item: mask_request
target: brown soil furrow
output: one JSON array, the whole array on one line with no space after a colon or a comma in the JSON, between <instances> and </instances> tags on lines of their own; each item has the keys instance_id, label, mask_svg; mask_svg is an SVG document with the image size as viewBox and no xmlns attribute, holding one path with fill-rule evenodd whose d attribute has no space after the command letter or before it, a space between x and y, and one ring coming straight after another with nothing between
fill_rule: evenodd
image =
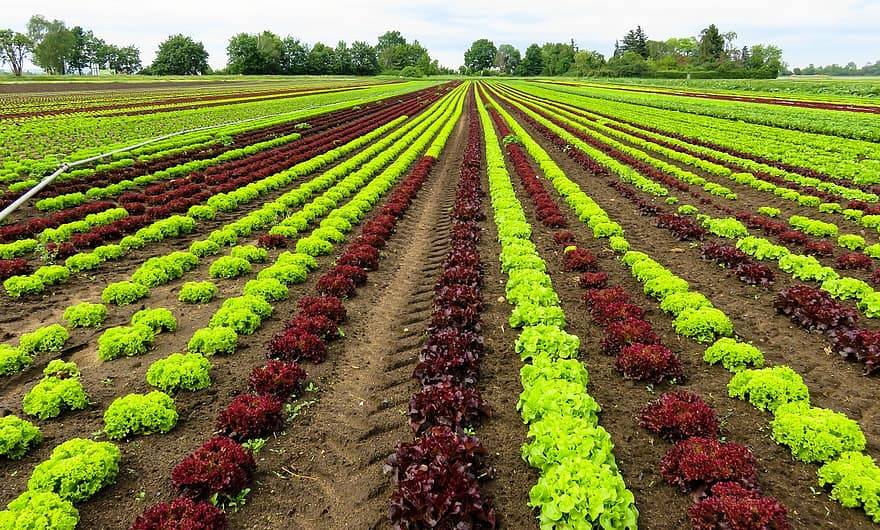
<instances>
[{"instance_id":1,"label":"brown soil furrow","mask_svg":"<svg viewBox=\"0 0 880 530\"><path fill-rule=\"evenodd\" d=\"M392 484L382 471L382 464L398 442L410 440L413 436L405 415L408 400L418 387L410 374L422 339L407 349L397 348L400 341L423 335L427 317L424 285L432 286L441 264L423 271L426 255L443 250L450 224L445 221L454 198L455 180L467 129L459 122L444 153L431 173L431 178L399 224L385 251L379 270L370 275L370 285L347 303L349 320L345 327L346 338L330 348L327 364L314 368L313 378L320 373L319 400L310 410L303 424L295 424L274 444L283 447L283 454L265 455L261 490L270 494L255 496L241 516L232 515L231 526L239 528L267 528L282 520L291 528L375 528L387 526L387 508ZM317 492L312 481L275 475L270 472L285 468L293 470L299 476L328 477Z\"/></svg>"}]
</instances>

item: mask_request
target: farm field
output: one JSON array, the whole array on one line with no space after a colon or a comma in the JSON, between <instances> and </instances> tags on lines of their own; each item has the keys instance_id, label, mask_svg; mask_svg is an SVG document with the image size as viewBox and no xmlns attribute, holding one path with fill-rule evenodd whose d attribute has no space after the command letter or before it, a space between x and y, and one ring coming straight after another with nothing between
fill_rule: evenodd
<instances>
[{"instance_id":1,"label":"farm field","mask_svg":"<svg viewBox=\"0 0 880 530\"><path fill-rule=\"evenodd\" d=\"M753 79L646 79L620 78L604 80L599 84L609 84L648 87L660 87L678 90L698 90L704 92L717 92L723 94L734 94L806 99L818 99L831 102L848 101L858 103L874 103L880 95L880 83L877 77L793 77L763 80Z\"/></svg>"},{"instance_id":2,"label":"farm field","mask_svg":"<svg viewBox=\"0 0 880 530\"><path fill-rule=\"evenodd\" d=\"M0 467L0 528L321 528L868 529L880 522L880 409L876 388L880 362L880 117L872 98L810 89L772 92L769 84L639 85L558 79L426 80L315 77L71 87L66 84L0 85L0 209L7 206L59 166L116 149L120 152L68 169L0 223Z\"/></svg>"}]
</instances>

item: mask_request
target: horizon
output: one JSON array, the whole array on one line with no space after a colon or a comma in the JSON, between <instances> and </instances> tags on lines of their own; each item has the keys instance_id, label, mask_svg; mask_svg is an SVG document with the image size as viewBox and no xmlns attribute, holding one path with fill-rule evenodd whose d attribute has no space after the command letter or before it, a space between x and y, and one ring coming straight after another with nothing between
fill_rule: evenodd
<instances>
[{"instance_id":1,"label":"horizon","mask_svg":"<svg viewBox=\"0 0 880 530\"><path fill-rule=\"evenodd\" d=\"M346 0L326 0L320 6L301 6L289 13L277 11L281 3L274 0L257 0L246 5L231 2L172 4L167 0L157 0L129 20L123 7L107 0L92 0L71 5L57 0L37 0L27 5L17 5L6 9L12 30L23 31L28 20L34 14L64 21L69 27L80 25L111 44L138 46L144 66L151 63L160 42L170 35L181 33L204 43L213 70L226 67L226 46L230 37L240 32L253 33L269 30L281 36L291 35L311 45L318 41L333 46L341 39L350 44L358 39L374 45L379 34L396 29L409 40L418 40L441 65L456 69L462 64L464 53L476 39L486 38L497 44L512 44L522 52L531 43L574 41L581 49L595 50L610 58L616 40L640 24L650 40L696 36L703 28L714 22L722 32L736 31L738 47L756 44L778 45L789 68L854 63L859 67L880 60L880 0L848 0L833 4L814 0L803 2L790 1L771 4L748 0L734 6L716 1L704 2L681 0L672 8L629 1L613 6L599 5L572 17L572 6L583 12L584 4L565 0L553 1L554 9L518 0L506 3L501 15L490 4L472 5L456 2L422 2L415 6L396 0L366 5ZM336 16L341 12L349 14L344 19ZM33 63L25 70L36 71Z\"/></svg>"}]
</instances>

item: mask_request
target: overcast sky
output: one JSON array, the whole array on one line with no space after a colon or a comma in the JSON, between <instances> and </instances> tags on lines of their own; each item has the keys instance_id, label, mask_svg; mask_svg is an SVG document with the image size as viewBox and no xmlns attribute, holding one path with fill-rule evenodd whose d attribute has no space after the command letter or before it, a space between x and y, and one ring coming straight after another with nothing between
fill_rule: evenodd
<instances>
[{"instance_id":1,"label":"overcast sky","mask_svg":"<svg viewBox=\"0 0 880 530\"><path fill-rule=\"evenodd\" d=\"M613 49L614 40L639 23L651 39L693 35L712 22L723 31L737 31L739 46L768 42L782 47L785 60L791 67L855 61L859 66L880 59L880 0L681 0L661 2L649 0L506 0L502 2L470 0L308 0L150 0L139 2L104 0L4 0L2 24L22 31L33 13L64 20L68 26L81 25L108 42L120 45L138 45L144 65L151 63L158 45L167 35L181 32L205 43L212 67L223 67L226 61L225 48L230 35L240 32L256 32L268 29L280 35L292 35L309 43L363 40L374 44L377 36L389 29L399 29L409 40L418 39L442 65L457 67L463 62L463 54L473 40L485 37L497 44L510 43L523 50L529 43L574 40L581 48L594 49L608 56Z\"/></svg>"}]
</instances>

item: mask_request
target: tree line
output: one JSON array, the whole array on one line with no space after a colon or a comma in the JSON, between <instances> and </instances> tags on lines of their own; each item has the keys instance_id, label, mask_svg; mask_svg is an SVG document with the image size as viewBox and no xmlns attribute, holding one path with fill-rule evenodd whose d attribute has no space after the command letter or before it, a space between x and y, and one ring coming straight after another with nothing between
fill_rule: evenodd
<instances>
[{"instance_id":1,"label":"tree line","mask_svg":"<svg viewBox=\"0 0 880 530\"><path fill-rule=\"evenodd\" d=\"M389 31L378 37L375 46L363 41L355 41L350 46L344 41L339 41L335 47L318 42L310 46L290 36L282 38L268 30L258 34L239 33L231 38L227 47L228 64L224 73L237 74L267 74L362 75L391 74L415 77L453 72L439 65L437 60L431 58L428 51L416 40L410 42L398 31Z\"/></svg>"},{"instance_id":2,"label":"tree line","mask_svg":"<svg viewBox=\"0 0 880 530\"><path fill-rule=\"evenodd\" d=\"M785 71L781 49L775 45L761 44L740 47L736 44L737 36L735 32L723 33L712 23L697 36L651 41L640 26L627 32L623 38L615 42L613 55L608 58L596 51L579 49L573 39L568 43L530 44L523 54L511 44L502 44L496 47L492 41L484 38L474 42L464 55L464 64L459 72L465 74L533 76L561 76L654 77L684 77L689 74L696 77L774 77Z\"/></svg>"},{"instance_id":3,"label":"tree line","mask_svg":"<svg viewBox=\"0 0 880 530\"><path fill-rule=\"evenodd\" d=\"M240 32L229 39L227 47L228 65L220 70L212 71L208 63L208 54L203 43L183 34L171 35L160 44L153 63L142 68L139 49L134 46L120 47L106 42L80 26L68 28L64 21L47 19L37 14L28 21L25 31L0 30L0 65L8 64L14 75L21 76L28 59L49 74L94 74L108 70L115 73L157 75L203 75L211 73L257 75L364 75L389 74L410 77L455 73L450 69L442 67L417 40L409 41L398 31L388 31L377 38L376 45L359 40L348 45L344 40L332 46L319 42L310 45L292 36L282 37L270 31L253 34Z\"/></svg>"},{"instance_id":4,"label":"tree line","mask_svg":"<svg viewBox=\"0 0 880 530\"><path fill-rule=\"evenodd\" d=\"M119 46L107 43L92 32L80 26L67 27L64 22L56 19L51 21L40 15L34 15L27 23L25 32L14 31L10 29L0 30L0 65L9 64L13 74L17 76L22 75L25 62L28 59L48 73L57 75L72 74L96 73L101 70L110 70L116 73L134 73L141 70L140 52L136 46Z\"/></svg>"},{"instance_id":5,"label":"tree line","mask_svg":"<svg viewBox=\"0 0 880 530\"><path fill-rule=\"evenodd\" d=\"M818 75L841 76L880 76L880 59L872 64L867 64L861 68L854 62L850 62L843 66L837 64L833 64L824 66L815 66L811 64L803 68L793 68L791 72L795 75Z\"/></svg>"}]
</instances>

